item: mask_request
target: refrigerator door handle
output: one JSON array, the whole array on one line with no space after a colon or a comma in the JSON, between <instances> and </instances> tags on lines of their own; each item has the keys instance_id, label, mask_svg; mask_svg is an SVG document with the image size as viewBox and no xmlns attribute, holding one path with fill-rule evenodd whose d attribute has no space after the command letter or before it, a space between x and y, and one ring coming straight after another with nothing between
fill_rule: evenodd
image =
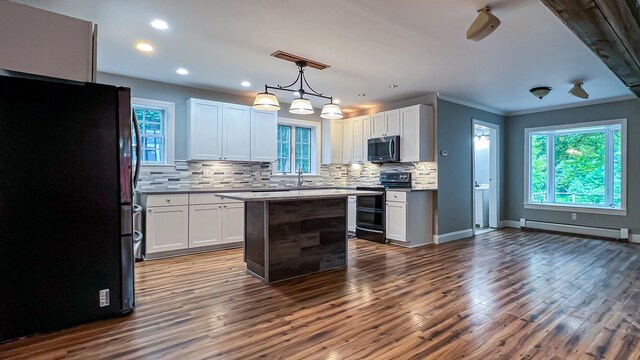
<instances>
[{"instance_id":1,"label":"refrigerator door handle","mask_svg":"<svg viewBox=\"0 0 640 360\"><path fill-rule=\"evenodd\" d=\"M136 189L139 178L140 173L141 155L141 143L139 123L136 115L134 110L132 108L132 119L134 127L136 142L136 164L134 172L133 181L134 189Z\"/></svg>"}]
</instances>

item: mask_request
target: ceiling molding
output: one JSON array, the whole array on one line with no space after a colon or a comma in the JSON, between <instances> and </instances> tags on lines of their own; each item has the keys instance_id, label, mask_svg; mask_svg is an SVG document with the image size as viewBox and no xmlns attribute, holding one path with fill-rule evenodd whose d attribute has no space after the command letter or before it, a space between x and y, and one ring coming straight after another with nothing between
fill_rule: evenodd
<instances>
[{"instance_id":1,"label":"ceiling molding","mask_svg":"<svg viewBox=\"0 0 640 360\"><path fill-rule=\"evenodd\" d=\"M506 116L507 112L500 110L481 104L469 101L459 99L438 93L436 94L439 100L440 99L461 105L470 107L489 112L498 115L502 116Z\"/></svg>"},{"instance_id":2,"label":"ceiling molding","mask_svg":"<svg viewBox=\"0 0 640 360\"><path fill-rule=\"evenodd\" d=\"M628 100L639 99L633 95L625 95L623 96L613 97L609 98L592 100L575 103L560 105L532 109L509 112L506 113L506 116L514 116L535 113L558 110L588 106L615 102Z\"/></svg>"}]
</instances>

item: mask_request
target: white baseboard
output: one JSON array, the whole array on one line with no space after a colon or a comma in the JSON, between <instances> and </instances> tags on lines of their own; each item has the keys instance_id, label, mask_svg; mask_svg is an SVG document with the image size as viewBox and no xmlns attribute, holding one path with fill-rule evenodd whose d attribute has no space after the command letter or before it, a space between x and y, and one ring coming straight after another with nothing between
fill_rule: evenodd
<instances>
[{"instance_id":1,"label":"white baseboard","mask_svg":"<svg viewBox=\"0 0 640 360\"><path fill-rule=\"evenodd\" d=\"M506 227L511 228L520 228L520 222L518 221L506 220L502 220L500 223L500 227L502 228Z\"/></svg>"},{"instance_id":2,"label":"white baseboard","mask_svg":"<svg viewBox=\"0 0 640 360\"><path fill-rule=\"evenodd\" d=\"M466 238L473 237L473 229L467 229L444 234L438 235L434 235L434 244L441 244L457 240Z\"/></svg>"},{"instance_id":3,"label":"white baseboard","mask_svg":"<svg viewBox=\"0 0 640 360\"><path fill-rule=\"evenodd\" d=\"M629 242L634 243L640 243L640 234L630 234L629 237Z\"/></svg>"}]
</instances>

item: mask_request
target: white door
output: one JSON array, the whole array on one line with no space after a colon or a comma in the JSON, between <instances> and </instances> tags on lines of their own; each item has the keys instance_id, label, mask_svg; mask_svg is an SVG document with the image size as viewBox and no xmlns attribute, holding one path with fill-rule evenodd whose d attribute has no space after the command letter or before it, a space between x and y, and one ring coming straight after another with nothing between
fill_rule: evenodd
<instances>
[{"instance_id":1,"label":"white door","mask_svg":"<svg viewBox=\"0 0 640 360\"><path fill-rule=\"evenodd\" d=\"M276 161L277 151L277 112L271 111L260 111L251 109L251 161L268 162L272 162Z\"/></svg>"},{"instance_id":2,"label":"white door","mask_svg":"<svg viewBox=\"0 0 640 360\"><path fill-rule=\"evenodd\" d=\"M146 253L154 253L166 251L184 249L188 248L188 206L168 206L166 207L158 207L148 208L146 212Z\"/></svg>"},{"instance_id":3,"label":"white door","mask_svg":"<svg viewBox=\"0 0 640 360\"><path fill-rule=\"evenodd\" d=\"M348 197L348 231L353 232L355 232L356 228L356 198L355 196L352 196Z\"/></svg>"},{"instance_id":4,"label":"white door","mask_svg":"<svg viewBox=\"0 0 640 360\"><path fill-rule=\"evenodd\" d=\"M191 205L189 208L189 248L199 247L204 246L217 245L222 243L222 234L221 230L222 218L222 205L214 204L208 205Z\"/></svg>"},{"instance_id":5,"label":"white door","mask_svg":"<svg viewBox=\"0 0 640 360\"><path fill-rule=\"evenodd\" d=\"M384 113L386 125L386 135L384 136L400 135L400 109L388 111Z\"/></svg>"},{"instance_id":6,"label":"white door","mask_svg":"<svg viewBox=\"0 0 640 360\"><path fill-rule=\"evenodd\" d=\"M222 113L223 125L223 159L234 161L250 161L251 126L251 108L247 106L224 104Z\"/></svg>"},{"instance_id":7,"label":"white door","mask_svg":"<svg viewBox=\"0 0 640 360\"><path fill-rule=\"evenodd\" d=\"M343 161L343 125L342 121L335 120L332 121L330 126L331 130L331 164L341 164Z\"/></svg>"},{"instance_id":8,"label":"white door","mask_svg":"<svg viewBox=\"0 0 640 360\"><path fill-rule=\"evenodd\" d=\"M222 104L217 102L190 100L189 105L190 111L189 158L200 160L219 160L223 157L222 134Z\"/></svg>"},{"instance_id":9,"label":"white door","mask_svg":"<svg viewBox=\"0 0 640 360\"><path fill-rule=\"evenodd\" d=\"M385 113L381 112L382 113L376 113L371 116L371 127L372 137L381 137L386 135L387 129L386 121L385 117Z\"/></svg>"},{"instance_id":10,"label":"white door","mask_svg":"<svg viewBox=\"0 0 640 360\"><path fill-rule=\"evenodd\" d=\"M406 224L407 220L406 207L406 203L402 202L388 202L386 205L386 237L393 240L400 241L406 241Z\"/></svg>"},{"instance_id":11,"label":"white door","mask_svg":"<svg viewBox=\"0 0 640 360\"><path fill-rule=\"evenodd\" d=\"M354 142L353 122L350 120L343 120L343 164L351 164L353 160L353 150Z\"/></svg>"},{"instance_id":12,"label":"white door","mask_svg":"<svg viewBox=\"0 0 640 360\"><path fill-rule=\"evenodd\" d=\"M364 116L363 119L363 160L364 162L368 162L368 141L372 136L372 132L371 134L372 129L371 124L372 126L372 121L370 116Z\"/></svg>"},{"instance_id":13,"label":"white door","mask_svg":"<svg viewBox=\"0 0 640 360\"><path fill-rule=\"evenodd\" d=\"M401 138L400 143L400 150L401 162L420 162L420 105L406 108L400 109L400 134Z\"/></svg>"},{"instance_id":14,"label":"white door","mask_svg":"<svg viewBox=\"0 0 640 360\"><path fill-rule=\"evenodd\" d=\"M222 221L223 235L223 244L243 242L245 230L244 223L244 203L231 203L223 205Z\"/></svg>"},{"instance_id":15,"label":"white door","mask_svg":"<svg viewBox=\"0 0 640 360\"><path fill-rule=\"evenodd\" d=\"M364 143L363 126L364 117L360 117L352 119L353 137L353 163L363 163L365 159L364 154L364 148L363 141Z\"/></svg>"}]
</instances>

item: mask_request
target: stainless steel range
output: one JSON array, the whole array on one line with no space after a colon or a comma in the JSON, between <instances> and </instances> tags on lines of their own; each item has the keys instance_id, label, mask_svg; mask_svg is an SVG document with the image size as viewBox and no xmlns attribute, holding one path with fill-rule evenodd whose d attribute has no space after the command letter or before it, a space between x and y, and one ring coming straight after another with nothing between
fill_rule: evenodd
<instances>
[{"instance_id":1,"label":"stainless steel range","mask_svg":"<svg viewBox=\"0 0 640 360\"><path fill-rule=\"evenodd\" d=\"M382 191L383 195L367 196L358 196L356 206L356 237L372 241L383 243L387 243L386 235L385 231L386 227L386 217L385 210L386 204L384 190L392 188L411 188L411 173L407 172L384 172L380 174L380 187L357 187L357 190L363 190Z\"/></svg>"}]
</instances>

